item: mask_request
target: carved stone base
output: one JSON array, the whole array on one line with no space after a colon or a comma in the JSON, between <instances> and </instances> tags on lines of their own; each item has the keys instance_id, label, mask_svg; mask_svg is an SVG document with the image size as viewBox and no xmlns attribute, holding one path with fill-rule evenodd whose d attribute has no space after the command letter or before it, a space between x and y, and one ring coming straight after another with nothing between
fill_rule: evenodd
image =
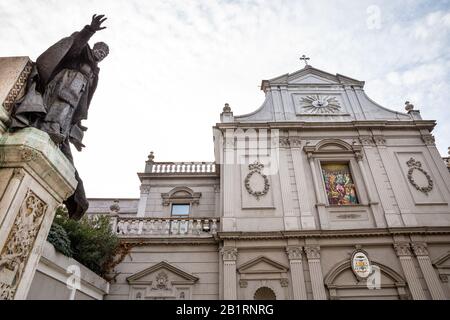
<instances>
[{"instance_id":1,"label":"carved stone base","mask_svg":"<svg viewBox=\"0 0 450 320\"><path fill-rule=\"evenodd\" d=\"M33 128L27 128L14 133L3 134L0 139L0 299L26 299L44 245L58 205L74 192L77 183L74 176L74 168L67 159L44 132Z\"/></svg>"}]
</instances>

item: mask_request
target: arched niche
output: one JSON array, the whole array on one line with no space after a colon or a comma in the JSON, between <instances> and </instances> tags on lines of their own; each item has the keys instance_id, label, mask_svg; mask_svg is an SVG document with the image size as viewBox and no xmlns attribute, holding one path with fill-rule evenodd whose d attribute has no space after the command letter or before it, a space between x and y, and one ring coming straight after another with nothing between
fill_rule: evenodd
<instances>
[{"instance_id":1,"label":"arched niche","mask_svg":"<svg viewBox=\"0 0 450 320\"><path fill-rule=\"evenodd\" d=\"M378 288L368 288L366 280L358 280L352 270L350 260L344 260L336 265L327 275L324 280L325 285L329 292L329 296L331 300L361 300L365 299L402 300L409 299L409 295L407 290L407 286L402 276L392 269L382 264L375 261L371 261L372 266L375 266L380 272L380 284Z\"/></svg>"},{"instance_id":2,"label":"arched niche","mask_svg":"<svg viewBox=\"0 0 450 320\"><path fill-rule=\"evenodd\" d=\"M255 301L256 300L277 300L275 292L270 288L266 286L262 286L264 287L259 287L255 292L253 297Z\"/></svg>"}]
</instances>

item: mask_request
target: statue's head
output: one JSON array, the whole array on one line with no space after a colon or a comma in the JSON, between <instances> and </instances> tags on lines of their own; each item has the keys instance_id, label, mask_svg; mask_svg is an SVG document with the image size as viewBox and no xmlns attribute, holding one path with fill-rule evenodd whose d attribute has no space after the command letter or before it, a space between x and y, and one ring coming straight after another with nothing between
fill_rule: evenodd
<instances>
[{"instance_id":1,"label":"statue's head","mask_svg":"<svg viewBox=\"0 0 450 320\"><path fill-rule=\"evenodd\" d=\"M107 44L103 42L99 42L95 43L92 50L95 60L98 62L102 61L109 53L109 48Z\"/></svg>"}]
</instances>

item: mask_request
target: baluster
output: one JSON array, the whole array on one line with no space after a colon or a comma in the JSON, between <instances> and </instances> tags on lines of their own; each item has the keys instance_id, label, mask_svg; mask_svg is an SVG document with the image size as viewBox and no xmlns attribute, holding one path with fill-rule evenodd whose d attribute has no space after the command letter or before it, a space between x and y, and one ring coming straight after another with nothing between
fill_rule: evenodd
<instances>
[{"instance_id":1,"label":"baluster","mask_svg":"<svg viewBox=\"0 0 450 320\"><path fill-rule=\"evenodd\" d=\"M165 225L164 233L165 235L169 235L170 233L170 221L168 220L163 220Z\"/></svg>"},{"instance_id":2,"label":"baluster","mask_svg":"<svg viewBox=\"0 0 450 320\"><path fill-rule=\"evenodd\" d=\"M119 220L117 224L117 226L116 233L119 234L124 234L123 229L124 229L123 222L122 220Z\"/></svg>"},{"instance_id":3,"label":"baluster","mask_svg":"<svg viewBox=\"0 0 450 320\"><path fill-rule=\"evenodd\" d=\"M129 233L129 222L128 220L124 220L123 225L123 234L125 235Z\"/></svg>"},{"instance_id":4,"label":"baluster","mask_svg":"<svg viewBox=\"0 0 450 320\"><path fill-rule=\"evenodd\" d=\"M188 235L192 235L193 231L194 223L193 225L193 220L191 219L189 219L188 222L187 228L188 227L187 231Z\"/></svg>"},{"instance_id":5,"label":"baluster","mask_svg":"<svg viewBox=\"0 0 450 320\"><path fill-rule=\"evenodd\" d=\"M137 223L137 234L142 234L143 222L141 219L139 222L139 220L135 223Z\"/></svg>"},{"instance_id":6,"label":"baluster","mask_svg":"<svg viewBox=\"0 0 450 320\"><path fill-rule=\"evenodd\" d=\"M155 232L155 221L152 219L151 218L149 225L150 225L149 228L149 233L152 234Z\"/></svg>"},{"instance_id":7,"label":"baluster","mask_svg":"<svg viewBox=\"0 0 450 320\"><path fill-rule=\"evenodd\" d=\"M211 232L211 234L216 234L217 232L217 224L216 220L217 221L216 219L212 219Z\"/></svg>"},{"instance_id":8,"label":"baluster","mask_svg":"<svg viewBox=\"0 0 450 320\"><path fill-rule=\"evenodd\" d=\"M158 221L158 233L159 235L163 234L164 230L163 222L160 218Z\"/></svg>"},{"instance_id":9,"label":"baluster","mask_svg":"<svg viewBox=\"0 0 450 320\"><path fill-rule=\"evenodd\" d=\"M203 231L207 233L211 232L210 231L209 219L204 219L203 222Z\"/></svg>"},{"instance_id":10,"label":"baluster","mask_svg":"<svg viewBox=\"0 0 450 320\"><path fill-rule=\"evenodd\" d=\"M197 218L196 223L197 221L195 229L197 235L200 235L202 231L202 224L200 219L198 219Z\"/></svg>"},{"instance_id":11,"label":"baluster","mask_svg":"<svg viewBox=\"0 0 450 320\"><path fill-rule=\"evenodd\" d=\"M188 220L181 220L180 223L180 234L184 235L188 233Z\"/></svg>"}]
</instances>

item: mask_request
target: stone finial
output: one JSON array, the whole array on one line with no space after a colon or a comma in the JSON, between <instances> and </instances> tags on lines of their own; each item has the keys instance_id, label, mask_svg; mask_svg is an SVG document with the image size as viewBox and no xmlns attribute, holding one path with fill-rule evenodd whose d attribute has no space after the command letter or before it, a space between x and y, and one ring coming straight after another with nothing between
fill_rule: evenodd
<instances>
[{"instance_id":1,"label":"stone finial","mask_svg":"<svg viewBox=\"0 0 450 320\"><path fill-rule=\"evenodd\" d=\"M117 213L120 211L119 201L117 198L110 207L110 209L112 212Z\"/></svg>"},{"instance_id":2,"label":"stone finial","mask_svg":"<svg viewBox=\"0 0 450 320\"><path fill-rule=\"evenodd\" d=\"M414 105L412 104L408 101L406 101L405 104L405 110L408 112L412 111L414 109Z\"/></svg>"},{"instance_id":3,"label":"stone finial","mask_svg":"<svg viewBox=\"0 0 450 320\"><path fill-rule=\"evenodd\" d=\"M154 153L152 150L148 156L148 160L149 162L153 162L154 158Z\"/></svg>"},{"instance_id":4,"label":"stone finial","mask_svg":"<svg viewBox=\"0 0 450 320\"><path fill-rule=\"evenodd\" d=\"M225 103L223 110L223 112L231 112L231 108L228 103Z\"/></svg>"}]
</instances>

